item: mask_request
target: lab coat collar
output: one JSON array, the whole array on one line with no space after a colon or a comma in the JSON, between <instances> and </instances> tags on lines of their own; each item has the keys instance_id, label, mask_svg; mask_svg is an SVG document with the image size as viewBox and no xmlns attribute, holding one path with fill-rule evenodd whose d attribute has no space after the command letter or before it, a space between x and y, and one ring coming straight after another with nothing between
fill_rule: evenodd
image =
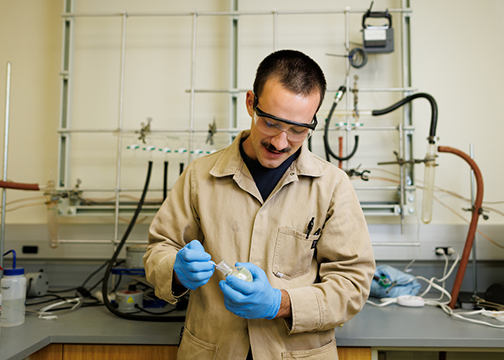
<instances>
[{"instance_id":1,"label":"lab coat collar","mask_svg":"<svg viewBox=\"0 0 504 360\"><path fill-rule=\"evenodd\" d=\"M210 174L216 177L220 177L231 176L243 171L245 164L240 154L239 146L241 141L250 135L250 130L244 130L238 134L232 144L223 150L218 160L210 171ZM292 164L290 168L293 171L299 176L305 176L318 177L324 175L322 167L314 159L316 155L309 151L306 141L302 146L300 155Z\"/></svg>"}]
</instances>

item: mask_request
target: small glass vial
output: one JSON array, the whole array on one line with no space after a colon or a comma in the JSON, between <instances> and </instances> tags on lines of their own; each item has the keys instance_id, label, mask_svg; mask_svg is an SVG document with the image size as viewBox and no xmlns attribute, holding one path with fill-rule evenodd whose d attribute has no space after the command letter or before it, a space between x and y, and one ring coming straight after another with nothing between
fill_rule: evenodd
<instances>
[{"instance_id":1,"label":"small glass vial","mask_svg":"<svg viewBox=\"0 0 504 360\"><path fill-rule=\"evenodd\" d=\"M245 268L240 266L236 267L233 267L230 265L224 260L223 259L220 263L215 265L218 270L222 272L225 276L230 275L236 276L237 277L242 280L249 282L253 282L253 277L249 270Z\"/></svg>"}]
</instances>

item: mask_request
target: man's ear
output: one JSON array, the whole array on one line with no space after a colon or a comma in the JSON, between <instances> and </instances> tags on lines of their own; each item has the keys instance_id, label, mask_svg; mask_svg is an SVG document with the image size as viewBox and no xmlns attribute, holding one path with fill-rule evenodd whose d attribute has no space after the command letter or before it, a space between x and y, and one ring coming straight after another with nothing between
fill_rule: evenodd
<instances>
[{"instance_id":1,"label":"man's ear","mask_svg":"<svg viewBox=\"0 0 504 360\"><path fill-rule=\"evenodd\" d=\"M252 117L253 117L254 111L253 107L254 103L254 99L255 97L254 93L250 90L249 90L246 95L246 105L248 114Z\"/></svg>"}]
</instances>

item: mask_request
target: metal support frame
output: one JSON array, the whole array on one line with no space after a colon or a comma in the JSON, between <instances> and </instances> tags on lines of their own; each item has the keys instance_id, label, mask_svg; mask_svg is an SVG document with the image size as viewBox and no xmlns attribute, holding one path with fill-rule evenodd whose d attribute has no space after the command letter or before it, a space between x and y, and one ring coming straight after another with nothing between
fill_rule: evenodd
<instances>
[{"instance_id":1,"label":"metal support frame","mask_svg":"<svg viewBox=\"0 0 504 360\"><path fill-rule=\"evenodd\" d=\"M229 86L233 91L229 93L229 98L230 102L229 107L229 128L238 128L238 108L239 92L233 90L237 90L239 86L239 44L240 42L239 15L230 17L230 81ZM239 0L231 0L231 12L238 12L239 8Z\"/></svg>"},{"instance_id":2,"label":"metal support frame","mask_svg":"<svg viewBox=\"0 0 504 360\"><path fill-rule=\"evenodd\" d=\"M402 54L402 86L406 89L411 89L412 85L411 60L411 37L410 12L404 12L402 15L402 35L401 39L402 43L401 50ZM401 131L403 139L402 143L404 160L408 161L413 159L413 132L409 131L404 133L405 128L413 126L412 115L412 104L409 102L403 106L403 127ZM404 233L404 225L405 206L410 196L407 192L407 186L415 187L414 170L414 165L410 164L400 165L401 181L401 233ZM402 8L410 8L410 0L402 0ZM412 95L413 91L406 90L402 93L404 97Z\"/></svg>"},{"instance_id":3,"label":"metal support frame","mask_svg":"<svg viewBox=\"0 0 504 360\"><path fill-rule=\"evenodd\" d=\"M472 248L472 258L473 292L473 296L478 296L477 261L477 251L476 236L471 240L473 241ZM470 173L471 203L471 208L475 210L475 203L476 191L475 187L476 185L476 181L474 171L471 167ZM469 150L469 154L470 158L474 161L474 145L470 143Z\"/></svg>"},{"instance_id":4,"label":"metal support frame","mask_svg":"<svg viewBox=\"0 0 504 360\"><path fill-rule=\"evenodd\" d=\"M411 62L410 7L409 0L402 0L402 8L400 12L402 16L401 26L402 88L378 89L359 89L359 92L364 91L372 92L383 91L398 91L402 92L404 97L411 95L415 91L412 87L411 74ZM408 194L414 192L414 182L413 165L409 164L400 164L399 169L400 180L399 187L399 201L398 205L383 206L381 207L371 206L371 211L366 211L366 206L363 207L364 212L369 215L376 215L381 214L375 209L387 209L391 211L384 211L385 215L400 215L401 233L404 233L405 220L404 218L406 214L405 207L408 198ZM394 128L398 133L399 145L398 153L400 158L407 161L413 159L413 146L412 139L413 127L411 105L409 102L403 108L403 122ZM350 50L350 13L354 12L347 6L344 11L345 19L345 46L348 54ZM350 153L351 130L377 130L377 128L357 128L348 126L342 129L346 131L346 152ZM347 89L351 89L350 68L350 59L347 57L345 64L346 77L345 82ZM342 112L336 110L335 114L339 114L344 113L349 125L351 116L355 115L355 111L347 110ZM351 110L351 101L350 96L346 96L346 108ZM348 168L351 160L346 160ZM356 190L364 190L367 188L356 188ZM366 111L358 111L362 115ZM381 130L387 130L383 127L380 127Z\"/></svg>"},{"instance_id":5,"label":"metal support frame","mask_svg":"<svg viewBox=\"0 0 504 360\"><path fill-rule=\"evenodd\" d=\"M269 11L239 11L239 0L230 0L230 12L181 12L147 13L134 12L128 13L74 13L74 0L64 0L63 26L63 52L61 78L61 106L59 136L58 190L72 190L69 183L70 165L69 161L71 137L73 133L113 133L118 134L116 187L112 189L87 189L87 191L115 191L115 206L114 210L115 226L113 244L118 243L118 232L119 214L122 209L120 202L120 193L130 191L140 191L141 189L121 189L122 137L136 130L123 128L125 60L127 19L131 17L164 17L180 16L192 18L190 74L190 98L188 128L183 130L162 129L153 131L160 133L188 133L188 161L192 161L192 151L194 135L208 131L204 129L196 129L194 123L195 93L229 93L229 128L217 130L221 133L228 133L231 141L238 130L238 96L249 89L239 89L239 54L240 16L272 15L273 21L273 51L278 49L278 16L290 15L343 14L345 19L345 45L348 52L350 45L350 13L363 13L368 9L354 10L347 7L343 10ZM117 129L104 130L92 129L71 129L71 96L75 17L122 17L122 23L119 110L118 124ZM225 16L230 18L230 78L229 89L196 89L197 35L197 26L198 18L203 16ZM411 87L410 40L410 31L409 16L412 11L409 6L409 0L403 0L401 9L388 9L389 13L398 13L402 15L402 87L359 89L360 92L402 92L406 97L415 90ZM353 128L349 126L345 128L347 132L347 148L350 142L351 131L376 130L398 131L400 145L399 154L407 160L412 158L412 137L411 104L404 106L403 123L395 127ZM401 165L400 171L401 179L399 187L377 187L383 190L400 190L400 201L387 212L374 214L401 216L401 230L404 224L406 192L410 193L414 191L413 165ZM349 70L350 66L348 57L345 66L347 88L350 88ZM349 119L352 115L348 110L342 110ZM347 96L347 109L350 109L350 100ZM356 190L370 190L356 187ZM335 88L327 91L334 92Z\"/></svg>"},{"instance_id":6,"label":"metal support frame","mask_svg":"<svg viewBox=\"0 0 504 360\"><path fill-rule=\"evenodd\" d=\"M73 61L73 56L74 22L73 18L65 17L63 23L63 34L62 71L60 72L61 80L61 96L60 123L60 129L65 130L71 128L71 100L72 78L71 73ZM68 186L69 163L70 143L71 137L68 133L60 132L59 145L58 178L56 183L58 187L64 187ZM74 0L64 0L64 13L72 13L74 8Z\"/></svg>"},{"instance_id":7,"label":"metal support frame","mask_svg":"<svg viewBox=\"0 0 504 360\"><path fill-rule=\"evenodd\" d=\"M3 171L2 181L7 181L8 152L9 131L10 111L10 100L11 78L11 63L7 61L6 72L6 92L5 96L4 139L4 148ZM4 268L3 267L3 260L4 248L5 234L6 202L6 188L2 188L2 208L0 242L0 267ZM2 273L3 276L3 270Z\"/></svg>"}]
</instances>

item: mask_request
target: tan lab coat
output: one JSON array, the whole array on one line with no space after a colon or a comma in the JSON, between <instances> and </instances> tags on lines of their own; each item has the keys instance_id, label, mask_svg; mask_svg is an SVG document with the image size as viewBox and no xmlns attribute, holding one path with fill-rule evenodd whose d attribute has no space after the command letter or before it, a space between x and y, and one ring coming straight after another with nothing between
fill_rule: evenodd
<instances>
[{"instance_id":1,"label":"tan lab coat","mask_svg":"<svg viewBox=\"0 0 504 360\"><path fill-rule=\"evenodd\" d=\"M375 265L367 227L360 205L347 174L311 153L304 144L298 159L294 161L267 200L263 200L239 152L239 141L248 136L249 131L240 133L230 146L215 153L192 161L174 186L152 223L150 228L148 249L144 259L147 278L155 287L157 296L173 304L178 300L172 292L173 267L177 251L194 239L198 239L215 262L250 262L264 269L272 287L288 291L291 299L292 319L249 320L238 317L225 309L223 295L217 283L225 278L217 270L207 284L191 292L184 332L178 355L178 360L191 359L245 359L250 346L255 359L292 359L301 358L306 360L337 359L334 328L347 321L360 311L368 296ZM306 239L307 225L313 216L314 228ZM313 235L320 228L320 235Z\"/></svg>"}]
</instances>

